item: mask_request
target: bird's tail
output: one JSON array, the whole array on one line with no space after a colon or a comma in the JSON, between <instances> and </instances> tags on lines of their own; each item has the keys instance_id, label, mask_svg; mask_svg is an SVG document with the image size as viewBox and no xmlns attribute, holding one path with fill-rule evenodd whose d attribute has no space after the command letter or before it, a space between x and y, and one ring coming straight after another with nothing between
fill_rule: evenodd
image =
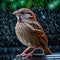
<instances>
[{"instance_id":1,"label":"bird's tail","mask_svg":"<svg viewBox=\"0 0 60 60\"><path fill-rule=\"evenodd\" d=\"M49 48L45 48L43 53L46 55L52 54L51 50Z\"/></svg>"}]
</instances>

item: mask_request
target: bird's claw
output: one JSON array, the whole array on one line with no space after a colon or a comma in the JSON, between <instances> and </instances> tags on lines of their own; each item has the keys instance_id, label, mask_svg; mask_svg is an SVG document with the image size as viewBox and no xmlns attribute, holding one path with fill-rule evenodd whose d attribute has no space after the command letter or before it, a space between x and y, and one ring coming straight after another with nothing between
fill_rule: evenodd
<instances>
[{"instance_id":1,"label":"bird's claw","mask_svg":"<svg viewBox=\"0 0 60 60\"><path fill-rule=\"evenodd\" d=\"M26 55L27 54L23 53L16 56L17 57L25 57Z\"/></svg>"},{"instance_id":2,"label":"bird's claw","mask_svg":"<svg viewBox=\"0 0 60 60\"><path fill-rule=\"evenodd\" d=\"M30 53L26 55L26 58L28 58L32 57L33 54Z\"/></svg>"},{"instance_id":3,"label":"bird's claw","mask_svg":"<svg viewBox=\"0 0 60 60\"><path fill-rule=\"evenodd\" d=\"M28 54L23 53L16 56L17 57L23 57L28 58L32 57L33 54L30 53Z\"/></svg>"}]
</instances>

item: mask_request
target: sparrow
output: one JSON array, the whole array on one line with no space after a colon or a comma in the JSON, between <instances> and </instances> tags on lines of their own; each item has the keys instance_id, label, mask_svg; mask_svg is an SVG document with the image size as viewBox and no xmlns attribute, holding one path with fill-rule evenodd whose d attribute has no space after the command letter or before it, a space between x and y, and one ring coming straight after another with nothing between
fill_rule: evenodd
<instances>
[{"instance_id":1,"label":"sparrow","mask_svg":"<svg viewBox=\"0 0 60 60\"><path fill-rule=\"evenodd\" d=\"M52 54L51 50L48 48L48 40L47 36L39 22L38 22L34 13L29 9L25 8L22 8L18 10L13 12L13 13L17 18L17 22L15 27L15 31L18 38L21 43L27 46L27 48L20 54L16 56L23 56L27 58L33 56L34 53L36 49L41 49L43 53L43 54L48 55L48 54ZM32 47L34 49L29 53L27 53Z\"/></svg>"}]
</instances>

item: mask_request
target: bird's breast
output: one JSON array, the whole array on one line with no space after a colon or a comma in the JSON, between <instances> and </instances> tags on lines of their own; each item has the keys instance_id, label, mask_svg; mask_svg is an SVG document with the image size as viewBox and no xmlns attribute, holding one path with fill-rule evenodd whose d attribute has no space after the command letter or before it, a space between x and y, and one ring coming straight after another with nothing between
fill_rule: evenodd
<instances>
[{"instance_id":1,"label":"bird's breast","mask_svg":"<svg viewBox=\"0 0 60 60\"><path fill-rule=\"evenodd\" d=\"M19 41L23 43L25 45L29 45L30 41L31 43L32 35L31 34L32 30L31 29L27 27L25 23L19 23L19 21L16 25L15 29L17 37L18 37Z\"/></svg>"}]
</instances>

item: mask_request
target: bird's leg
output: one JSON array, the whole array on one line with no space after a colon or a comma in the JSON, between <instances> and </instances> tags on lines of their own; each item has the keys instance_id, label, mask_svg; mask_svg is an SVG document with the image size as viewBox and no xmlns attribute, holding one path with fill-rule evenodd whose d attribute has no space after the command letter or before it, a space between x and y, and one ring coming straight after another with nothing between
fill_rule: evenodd
<instances>
[{"instance_id":1,"label":"bird's leg","mask_svg":"<svg viewBox=\"0 0 60 60\"><path fill-rule=\"evenodd\" d=\"M21 55L26 55L26 54L28 51L28 49L29 51L31 47L29 47L25 49Z\"/></svg>"},{"instance_id":2,"label":"bird's leg","mask_svg":"<svg viewBox=\"0 0 60 60\"><path fill-rule=\"evenodd\" d=\"M22 51L24 52L16 56L26 56L26 54L28 51L28 49L29 51L31 47L26 48L24 51Z\"/></svg>"},{"instance_id":3,"label":"bird's leg","mask_svg":"<svg viewBox=\"0 0 60 60\"><path fill-rule=\"evenodd\" d=\"M30 51L30 53L26 55L26 58L32 57L32 56L34 53L36 49L35 47L32 51L31 53Z\"/></svg>"}]
</instances>

